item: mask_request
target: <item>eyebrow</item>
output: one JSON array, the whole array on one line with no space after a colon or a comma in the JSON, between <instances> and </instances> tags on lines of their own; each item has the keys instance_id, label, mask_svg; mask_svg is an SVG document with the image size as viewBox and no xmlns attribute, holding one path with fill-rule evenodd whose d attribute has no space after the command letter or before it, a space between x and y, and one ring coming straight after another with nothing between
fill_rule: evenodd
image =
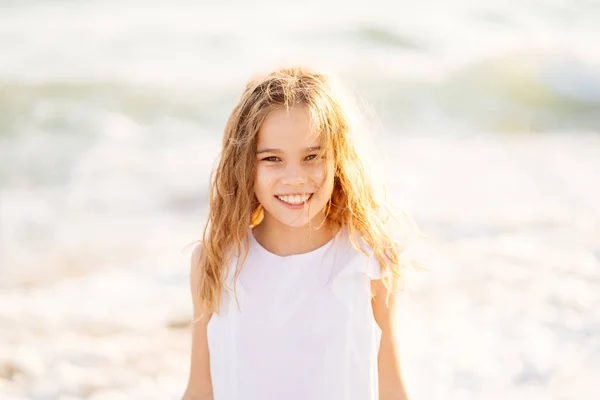
<instances>
[{"instance_id":1,"label":"eyebrow","mask_svg":"<svg viewBox=\"0 0 600 400\"><path fill-rule=\"evenodd\" d=\"M280 149L270 148L266 148L268 149L264 149L258 150L256 154L259 155L265 153L281 153L284 151ZM321 147L320 146L317 146L313 147L309 147L305 149L305 152L317 151L321 150Z\"/></svg>"}]
</instances>

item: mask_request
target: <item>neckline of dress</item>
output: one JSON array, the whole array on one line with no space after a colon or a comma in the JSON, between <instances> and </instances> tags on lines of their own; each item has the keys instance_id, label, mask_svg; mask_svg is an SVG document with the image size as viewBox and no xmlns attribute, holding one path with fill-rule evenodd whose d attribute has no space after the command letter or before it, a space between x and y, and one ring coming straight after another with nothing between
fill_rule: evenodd
<instances>
[{"instance_id":1,"label":"neckline of dress","mask_svg":"<svg viewBox=\"0 0 600 400\"><path fill-rule=\"evenodd\" d=\"M260 252L274 259L281 261L296 260L313 256L320 253L325 251L332 247L334 243L341 234L344 228L340 228L336 234L328 241L321 246L313 250L306 252L302 253L292 254L285 256L278 255L268 250L258 242L254 235L253 229L249 227L248 235L250 239L251 246L255 246Z\"/></svg>"}]
</instances>

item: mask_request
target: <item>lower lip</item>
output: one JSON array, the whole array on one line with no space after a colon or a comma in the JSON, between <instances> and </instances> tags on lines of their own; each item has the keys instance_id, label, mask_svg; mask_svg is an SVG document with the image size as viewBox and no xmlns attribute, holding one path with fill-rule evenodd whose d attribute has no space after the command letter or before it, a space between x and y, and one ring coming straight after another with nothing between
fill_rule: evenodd
<instances>
[{"instance_id":1,"label":"lower lip","mask_svg":"<svg viewBox=\"0 0 600 400\"><path fill-rule=\"evenodd\" d=\"M303 209L308 202L312 199L312 193L309 198L304 202L299 204L291 204L283 201L276 196L275 197L280 203L281 204L290 209L298 210L299 209Z\"/></svg>"}]
</instances>

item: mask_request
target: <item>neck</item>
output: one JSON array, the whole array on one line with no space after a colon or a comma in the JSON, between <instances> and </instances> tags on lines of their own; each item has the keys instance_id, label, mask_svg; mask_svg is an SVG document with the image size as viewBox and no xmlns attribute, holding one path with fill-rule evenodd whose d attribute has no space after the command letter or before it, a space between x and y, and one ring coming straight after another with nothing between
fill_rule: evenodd
<instances>
[{"instance_id":1,"label":"neck","mask_svg":"<svg viewBox=\"0 0 600 400\"><path fill-rule=\"evenodd\" d=\"M332 239L338 230L332 224L327 221L321 223L317 218L305 226L296 228L285 225L265 216L262 222L253 229L254 236L259 243L267 250L272 253L281 256L286 256L305 253L312 251L324 245Z\"/></svg>"}]
</instances>

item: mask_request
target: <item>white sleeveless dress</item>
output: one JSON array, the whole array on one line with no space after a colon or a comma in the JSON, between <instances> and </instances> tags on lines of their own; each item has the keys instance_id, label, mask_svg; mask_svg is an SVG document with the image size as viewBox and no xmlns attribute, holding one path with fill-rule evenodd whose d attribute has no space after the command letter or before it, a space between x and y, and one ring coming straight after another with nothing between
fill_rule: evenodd
<instances>
[{"instance_id":1,"label":"white sleeveless dress","mask_svg":"<svg viewBox=\"0 0 600 400\"><path fill-rule=\"evenodd\" d=\"M370 279L380 279L379 263L353 248L345 230L341 230L334 239L320 248L308 253L284 257L269 252L259 244L249 229L250 244L248 257L237 282L239 309L233 291L233 275L236 259L232 261L228 283L229 289L224 290L220 316L214 313L208 325L208 341L210 356L210 368L215 400L377 400L378 394L377 361L381 332L374 320L370 294Z\"/></svg>"}]
</instances>

